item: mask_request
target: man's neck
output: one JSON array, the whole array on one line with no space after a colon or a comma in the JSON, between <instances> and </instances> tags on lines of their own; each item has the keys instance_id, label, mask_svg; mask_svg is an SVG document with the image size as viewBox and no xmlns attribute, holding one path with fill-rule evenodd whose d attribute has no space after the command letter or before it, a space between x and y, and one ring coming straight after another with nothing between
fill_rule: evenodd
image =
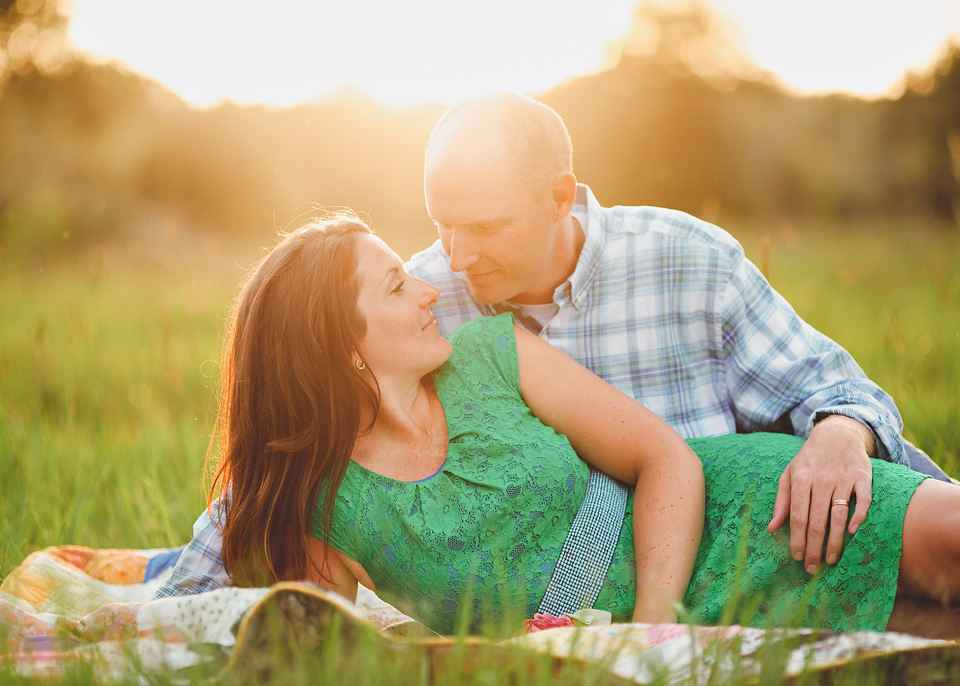
<instances>
[{"instance_id":1,"label":"man's neck","mask_svg":"<svg viewBox=\"0 0 960 686\"><path fill-rule=\"evenodd\" d=\"M540 292L517 297L512 302L518 305L535 305L552 303L555 290L571 276L576 268L585 240L585 234L579 222L570 214L556 225L561 239L556 242L555 266L550 273L547 283Z\"/></svg>"}]
</instances>

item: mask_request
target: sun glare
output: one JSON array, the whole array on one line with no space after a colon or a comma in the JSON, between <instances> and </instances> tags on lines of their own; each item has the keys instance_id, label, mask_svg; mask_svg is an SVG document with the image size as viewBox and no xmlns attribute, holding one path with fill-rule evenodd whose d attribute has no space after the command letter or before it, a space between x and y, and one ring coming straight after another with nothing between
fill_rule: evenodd
<instances>
[{"instance_id":1,"label":"sun glare","mask_svg":"<svg viewBox=\"0 0 960 686\"><path fill-rule=\"evenodd\" d=\"M714 0L715 10L734 17L742 29L743 51L757 64L776 75L785 85L801 93L844 91L866 96L890 95L906 71L926 68L943 50L949 37L960 43L960 4L955 0L926 0L908 3L885 3L874 0L807 0L803 2L772 2L768 0Z\"/></svg>"},{"instance_id":2,"label":"sun glare","mask_svg":"<svg viewBox=\"0 0 960 686\"><path fill-rule=\"evenodd\" d=\"M567 0L487 0L471 4L444 0L413 0L403 3L374 0L329 1L283 0L255 4L216 0L168 0L164 2L117 0L72 0L70 38L76 46L96 58L117 61L162 83L196 107L212 106L226 98L240 104L262 103L282 107L329 97L346 87L357 87L389 105L406 106L425 101L449 103L473 93L496 90L543 92L570 78L607 67L629 25L636 0L602 0L589 4ZM867 0L805 0L802 4L765 0L709 0L709 6L737 29L738 47L762 69L775 73L785 85L803 93L842 90L868 96L888 93L906 69L925 67L936 57L950 31L960 42L960 4L953 0L921 0L893 5Z\"/></svg>"},{"instance_id":3,"label":"sun glare","mask_svg":"<svg viewBox=\"0 0 960 686\"><path fill-rule=\"evenodd\" d=\"M495 90L544 91L572 76L604 68L609 56L608 42L616 39L629 24L633 8L632 0L608 0L590 11L563 9L572 5L554 0L491 0L471 4L437 0L402 3L355 0L348 2L309 2L287 0L251 5L221 0L174 0L132 3L127 0L76 0L71 14L71 38L78 47L97 56L117 58L132 69L151 76L196 106L212 105L225 97L239 103L263 102L283 107L333 94L347 84L358 86L388 104L400 106L428 100L449 103L474 92Z\"/></svg>"}]
</instances>

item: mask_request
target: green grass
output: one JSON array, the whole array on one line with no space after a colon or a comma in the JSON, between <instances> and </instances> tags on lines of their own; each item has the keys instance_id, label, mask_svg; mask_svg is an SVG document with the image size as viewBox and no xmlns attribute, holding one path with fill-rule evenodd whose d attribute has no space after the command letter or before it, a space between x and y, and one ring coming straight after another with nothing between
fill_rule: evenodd
<instances>
[{"instance_id":1,"label":"green grass","mask_svg":"<svg viewBox=\"0 0 960 686\"><path fill-rule=\"evenodd\" d=\"M0 263L0 438L0 578L38 548L67 543L97 547L157 547L184 543L204 502L202 469L214 412L214 392L225 312L248 265L260 255L259 247L225 249L208 245L205 249L170 251L163 259L129 250L104 251L48 263ZM960 389L960 232L925 228L842 231L813 227L801 232L741 233L745 249L804 318L848 348L868 374L893 394L903 413L907 435L953 475L960 475L960 424L957 420ZM496 672L487 671L468 683L501 683Z\"/></svg>"},{"instance_id":2,"label":"green grass","mask_svg":"<svg viewBox=\"0 0 960 686\"><path fill-rule=\"evenodd\" d=\"M189 535L191 522L203 506L202 467L214 410L213 396L225 309L243 274L230 263L211 268L201 262L175 272L131 255L106 254L69 264L12 268L0 277L0 307L5 321L0 333L0 507L6 532L0 541L0 574L6 574L29 550L66 541L96 547L146 547L176 544Z\"/></svg>"}]
</instances>

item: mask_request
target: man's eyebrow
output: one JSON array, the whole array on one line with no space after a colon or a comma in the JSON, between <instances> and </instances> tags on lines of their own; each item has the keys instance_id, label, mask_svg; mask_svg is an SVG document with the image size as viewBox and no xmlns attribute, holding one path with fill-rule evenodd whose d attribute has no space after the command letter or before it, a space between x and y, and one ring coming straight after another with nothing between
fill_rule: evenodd
<instances>
[{"instance_id":1,"label":"man's eyebrow","mask_svg":"<svg viewBox=\"0 0 960 686\"><path fill-rule=\"evenodd\" d=\"M493 218L471 222L462 225L468 228L487 227L496 227L505 224L508 220L505 218L498 218ZM433 223L446 226L450 225L446 223L432 218Z\"/></svg>"}]
</instances>

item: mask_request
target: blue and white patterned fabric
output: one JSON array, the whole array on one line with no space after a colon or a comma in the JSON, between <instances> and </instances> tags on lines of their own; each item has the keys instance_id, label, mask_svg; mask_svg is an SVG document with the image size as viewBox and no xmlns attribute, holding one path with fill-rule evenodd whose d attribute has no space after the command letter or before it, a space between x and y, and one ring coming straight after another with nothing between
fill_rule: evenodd
<instances>
[{"instance_id":1,"label":"blue and white patterned fabric","mask_svg":"<svg viewBox=\"0 0 960 686\"><path fill-rule=\"evenodd\" d=\"M807 436L816 420L827 413L853 417L871 428L877 439L879 458L905 464L901 417L892 399L868 378L843 348L804 322L747 258L738 242L720 228L679 211L653 207L601 207L588 187L579 185L573 214L585 232L585 241L574 273L554 291L554 301L560 308L538 335L652 410L686 438L772 430ZM445 336L469 319L501 312L508 306L491 306L473 301L463 274L452 272L440 241L413 256L405 266L408 273L439 287L439 302L431 309Z\"/></svg>"},{"instance_id":2,"label":"blue and white patterned fabric","mask_svg":"<svg viewBox=\"0 0 960 686\"><path fill-rule=\"evenodd\" d=\"M176 563L170 576L154 595L154 599L195 594L213 590L231 585L231 581L224 568L222 553L222 540L220 529L210 516L209 509L205 509L193 526L193 538L184 549ZM219 513L223 511L219 501L210 508Z\"/></svg>"},{"instance_id":3,"label":"blue and white patterned fabric","mask_svg":"<svg viewBox=\"0 0 960 686\"><path fill-rule=\"evenodd\" d=\"M593 606L602 587L623 526L629 489L621 482L591 467L584 497L568 533L538 611L558 616Z\"/></svg>"}]
</instances>

